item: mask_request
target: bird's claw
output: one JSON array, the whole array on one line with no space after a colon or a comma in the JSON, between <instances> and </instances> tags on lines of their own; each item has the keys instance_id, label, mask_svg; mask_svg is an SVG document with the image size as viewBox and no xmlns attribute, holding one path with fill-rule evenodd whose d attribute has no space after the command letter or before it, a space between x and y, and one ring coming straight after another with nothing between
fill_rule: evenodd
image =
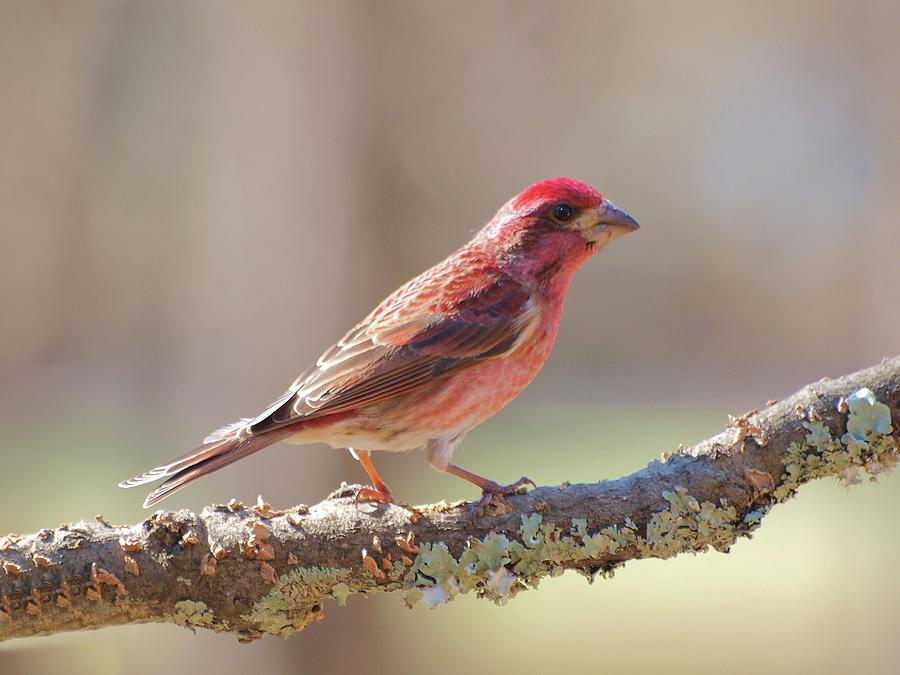
<instances>
[{"instance_id":1,"label":"bird's claw","mask_svg":"<svg viewBox=\"0 0 900 675\"><path fill-rule=\"evenodd\" d=\"M357 505L363 502L374 502L384 504L395 504L400 505L390 490L383 489L367 486L362 486L358 491L354 500Z\"/></svg>"},{"instance_id":2,"label":"bird's claw","mask_svg":"<svg viewBox=\"0 0 900 675\"><path fill-rule=\"evenodd\" d=\"M537 486L532 480L526 477L522 477L517 481L505 486L492 482L485 485L480 500L473 505L472 516L473 523L485 515L493 517L508 513L512 510L512 506L503 497L515 494L522 494L526 485Z\"/></svg>"},{"instance_id":3,"label":"bird's claw","mask_svg":"<svg viewBox=\"0 0 900 675\"><path fill-rule=\"evenodd\" d=\"M410 512L410 517L412 522L417 522L422 514L414 507L406 503L395 498L389 489L379 489L375 487L367 486L361 486L358 491L355 497L354 502L358 508L360 504L365 502L397 506Z\"/></svg>"}]
</instances>

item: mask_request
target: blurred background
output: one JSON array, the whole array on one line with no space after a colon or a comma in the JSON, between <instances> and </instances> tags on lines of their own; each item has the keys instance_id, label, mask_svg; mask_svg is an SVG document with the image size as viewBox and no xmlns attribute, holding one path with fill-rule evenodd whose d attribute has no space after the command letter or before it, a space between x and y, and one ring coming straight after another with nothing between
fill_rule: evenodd
<instances>
[{"instance_id":1,"label":"blurred background","mask_svg":"<svg viewBox=\"0 0 900 675\"><path fill-rule=\"evenodd\" d=\"M0 332L0 532L25 532L102 513L116 523L141 519L143 493L116 490L116 482L192 448L212 428L257 411L388 292L457 248L510 196L537 179L563 174L595 184L642 223L641 233L614 243L576 276L555 351L540 378L518 401L468 437L456 457L464 467L505 482L526 474L542 484L619 477L676 447L719 431L727 419L824 376L847 373L900 352L897 273L900 202L900 11L896 2L397 2L0 1L0 295L4 318ZM0 673L21 673L296 672L446 673L465 672L897 672L900 551L895 516L900 504L900 474L850 491L830 483L814 484L769 517L753 541L740 541L731 553L636 563L590 586L574 575L551 580L502 609L466 596L436 610L407 610L396 597L351 598L347 609L326 606L326 621L289 640L266 639L250 645L170 626L132 626L0 645ZM343 480L359 483L365 475L345 451L279 445L180 492L164 506L191 508L261 494L278 507L318 501ZM433 472L419 453L380 458L379 468L397 494L413 502L475 497L471 485Z\"/></svg>"}]
</instances>

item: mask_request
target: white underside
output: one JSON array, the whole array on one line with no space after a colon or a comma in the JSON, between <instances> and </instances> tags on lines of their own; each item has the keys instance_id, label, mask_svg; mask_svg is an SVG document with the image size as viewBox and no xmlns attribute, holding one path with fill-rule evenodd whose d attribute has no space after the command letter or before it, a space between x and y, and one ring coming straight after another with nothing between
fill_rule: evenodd
<instances>
[{"instance_id":1,"label":"white underside","mask_svg":"<svg viewBox=\"0 0 900 675\"><path fill-rule=\"evenodd\" d=\"M427 461L438 471L446 471L455 449L461 442L465 434L465 429L450 435L445 434L435 438L428 438L420 435L394 439L386 448L384 438L372 436L368 437L357 430L352 431L348 429L342 433L337 429L331 429L328 438L312 437L312 434L302 432L283 439L290 444L306 444L323 442L336 449L347 448L353 457L359 460L353 448L370 451L397 452L405 452L425 447Z\"/></svg>"}]
</instances>

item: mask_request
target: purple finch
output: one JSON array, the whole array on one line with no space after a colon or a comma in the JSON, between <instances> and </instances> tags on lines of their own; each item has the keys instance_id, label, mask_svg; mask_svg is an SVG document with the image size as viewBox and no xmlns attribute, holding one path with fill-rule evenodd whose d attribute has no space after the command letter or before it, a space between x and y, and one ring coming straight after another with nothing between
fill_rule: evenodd
<instances>
[{"instance_id":1,"label":"purple finch","mask_svg":"<svg viewBox=\"0 0 900 675\"><path fill-rule=\"evenodd\" d=\"M475 237L455 253L396 290L295 380L288 390L259 415L234 422L210 434L199 447L179 458L120 484L129 488L165 478L145 501L146 508L200 478L281 440L300 444L320 442L350 449L371 478L372 486L361 489L358 498L393 503L394 497L371 463L371 451L404 451L424 447L427 461L437 470L460 476L481 488L486 499L516 490L527 478L505 487L451 464L452 453L467 432L491 417L518 395L535 378L551 351L560 323L564 301L572 276L582 263L611 240L638 228L637 222L588 185L570 178L555 178L535 183L507 202Z\"/></svg>"}]
</instances>

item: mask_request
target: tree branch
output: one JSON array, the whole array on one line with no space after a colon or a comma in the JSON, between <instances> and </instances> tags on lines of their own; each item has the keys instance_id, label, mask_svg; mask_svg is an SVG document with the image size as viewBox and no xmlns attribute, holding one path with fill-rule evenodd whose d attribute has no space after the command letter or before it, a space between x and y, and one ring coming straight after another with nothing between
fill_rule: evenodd
<instances>
[{"instance_id":1,"label":"tree branch","mask_svg":"<svg viewBox=\"0 0 900 675\"><path fill-rule=\"evenodd\" d=\"M279 512L264 504L249 508L237 503L207 507L199 516L187 511L158 512L137 526L115 527L101 520L0 539L0 639L127 623L164 622L231 632L244 641L269 633L287 636L320 618L327 597L343 604L350 593L398 592L407 603L438 604L467 591L502 603L543 576L573 569L592 577L638 557L668 558L684 551L727 550L739 536L749 536L772 506L791 497L802 482L830 475L851 483L890 469L898 460L898 438L889 422L900 413L900 356L854 374L809 385L789 399L733 420L725 431L692 447L682 448L632 475L601 483L538 488L494 505L493 512L472 524L468 503L417 506L418 515L403 508L355 504L353 487L338 491L320 504Z\"/></svg>"}]
</instances>

